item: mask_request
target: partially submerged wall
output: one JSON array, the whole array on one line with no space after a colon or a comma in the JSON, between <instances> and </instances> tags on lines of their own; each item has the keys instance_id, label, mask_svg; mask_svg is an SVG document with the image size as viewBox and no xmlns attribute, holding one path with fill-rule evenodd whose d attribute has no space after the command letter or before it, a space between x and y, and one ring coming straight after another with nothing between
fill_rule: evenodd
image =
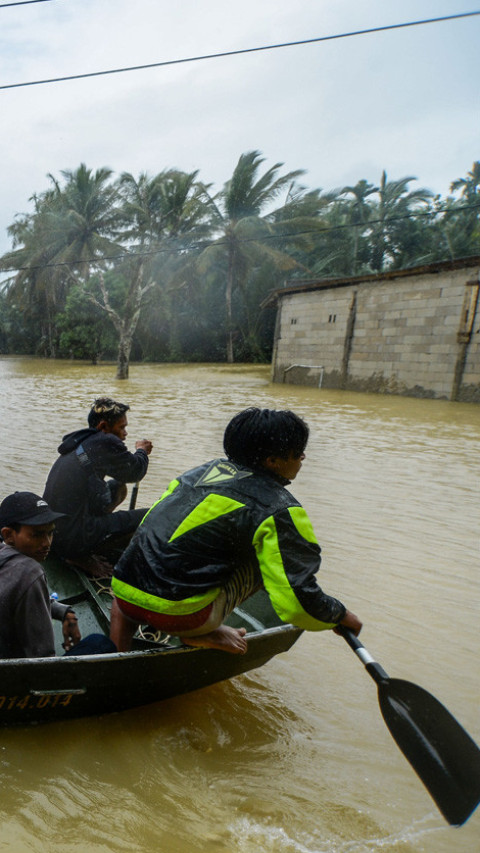
<instances>
[{"instance_id":1,"label":"partially submerged wall","mask_svg":"<svg viewBox=\"0 0 480 853\"><path fill-rule=\"evenodd\" d=\"M274 381L321 385L327 387L480 402L480 315L479 284L480 258L371 277L325 282L310 282L277 290L278 310L272 369Z\"/></svg>"}]
</instances>

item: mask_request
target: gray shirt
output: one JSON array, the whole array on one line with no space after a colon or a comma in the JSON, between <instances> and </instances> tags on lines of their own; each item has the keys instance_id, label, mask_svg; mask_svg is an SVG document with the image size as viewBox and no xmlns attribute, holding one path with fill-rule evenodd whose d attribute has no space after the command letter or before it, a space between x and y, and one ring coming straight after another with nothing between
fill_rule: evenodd
<instances>
[{"instance_id":1,"label":"gray shirt","mask_svg":"<svg viewBox=\"0 0 480 853\"><path fill-rule=\"evenodd\" d=\"M50 600L45 573L41 564L8 545L0 544L0 658L21 658L55 656L54 635L51 618L63 620L70 607Z\"/></svg>"}]
</instances>

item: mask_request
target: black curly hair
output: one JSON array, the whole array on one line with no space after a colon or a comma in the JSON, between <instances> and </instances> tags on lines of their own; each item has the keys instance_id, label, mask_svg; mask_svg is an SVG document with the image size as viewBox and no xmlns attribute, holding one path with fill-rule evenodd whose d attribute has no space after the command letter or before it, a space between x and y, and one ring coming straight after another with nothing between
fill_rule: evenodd
<instances>
[{"instance_id":1,"label":"black curly hair","mask_svg":"<svg viewBox=\"0 0 480 853\"><path fill-rule=\"evenodd\" d=\"M309 428L305 421L293 412L288 410L278 410L262 409L251 407L235 415L226 428L224 435L224 448L229 460L253 468L261 467L264 460L271 456L276 456L286 459L291 455L299 456L304 452L309 436Z\"/></svg>"}]
</instances>

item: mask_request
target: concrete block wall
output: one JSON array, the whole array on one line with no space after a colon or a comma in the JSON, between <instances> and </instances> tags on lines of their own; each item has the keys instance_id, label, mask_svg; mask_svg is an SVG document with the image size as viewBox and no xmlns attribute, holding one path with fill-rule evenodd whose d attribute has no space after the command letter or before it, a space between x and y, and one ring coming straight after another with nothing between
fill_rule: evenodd
<instances>
[{"instance_id":1,"label":"concrete block wall","mask_svg":"<svg viewBox=\"0 0 480 853\"><path fill-rule=\"evenodd\" d=\"M475 320L472 327L473 296L478 293L478 269L456 268L397 275L390 273L384 278L366 278L309 287L278 294L278 319L272 369L274 382L291 381L302 384L318 384L318 371L302 368L287 370L293 364L323 366L323 386L451 399L455 378L462 375L455 399L480 402L480 298L477 303ZM460 333L471 326L468 346Z\"/></svg>"},{"instance_id":2,"label":"concrete block wall","mask_svg":"<svg viewBox=\"0 0 480 853\"><path fill-rule=\"evenodd\" d=\"M288 296L283 300L280 319L281 361L284 368L298 363L324 366L326 373L337 369L338 351L343 349L349 306L349 295L345 293L332 294L335 298L318 300L316 291L304 295L303 299ZM283 381L283 377L276 381Z\"/></svg>"}]
</instances>

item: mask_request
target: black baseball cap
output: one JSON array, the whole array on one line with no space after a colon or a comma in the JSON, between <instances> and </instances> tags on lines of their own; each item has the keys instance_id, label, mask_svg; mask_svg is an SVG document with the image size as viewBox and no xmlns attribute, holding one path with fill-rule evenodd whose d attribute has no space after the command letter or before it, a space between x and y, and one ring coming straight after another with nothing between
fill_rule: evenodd
<instances>
[{"instance_id":1,"label":"black baseball cap","mask_svg":"<svg viewBox=\"0 0 480 853\"><path fill-rule=\"evenodd\" d=\"M34 493L24 491L22 492L18 491L4 498L0 505L0 528L16 523L36 525L47 524L66 514L52 511L45 500Z\"/></svg>"}]
</instances>

